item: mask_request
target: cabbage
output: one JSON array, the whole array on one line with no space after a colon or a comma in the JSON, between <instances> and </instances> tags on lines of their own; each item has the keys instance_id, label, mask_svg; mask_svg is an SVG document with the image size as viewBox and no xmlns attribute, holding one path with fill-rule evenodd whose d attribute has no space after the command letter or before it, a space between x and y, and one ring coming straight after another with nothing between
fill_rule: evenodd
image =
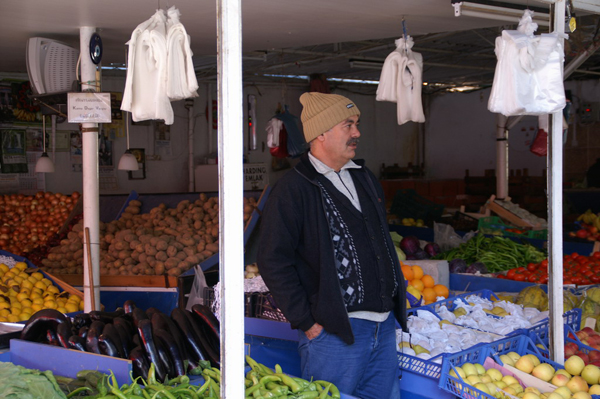
<instances>
[{"instance_id":1,"label":"cabbage","mask_svg":"<svg viewBox=\"0 0 600 399\"><path fill-rule=\"evenodd\" d=\"M464 273L466 270L468 266L464 260L459 258L450 261L449 266L449 272L452 273Z\"/></svg>"},{"instance_id":2,"label":"cabbage","mask_svg":"<svg viewBox=\"0 0 600 399\"><path fill-rule=\"evenodd\" d=\"M421 250L419 240L417 237L413 236L405 236L400 242L399 246L402 251L407 255L407 259L409 259L409 255L414 255L417 251Z\"/></svg>"},{"instance_id":3,"label":"cabbage","mask_svg":"<svg viewBox=\"0 0 600 399\"><path fill-rule=\"evenodd\" d=\"M426 244L424 248L425 252L427 252L430 257L433 257L437 255L441 252L439 245L433 242L430 242Z\"/></svg>"},{"instance_id":4,"label":"cabbage","mask_svg":"<svg viewBox=\"0 0 600 399\"><path fill-rule=\"evenodd\" d=\"M468 266L468 267L465 272L474 274L478 272L481 274L485 274L488 273L487 267L486 267L484 263L480 262L475 262Z\"/></svg>"},{"instance_id":5,"label":"cabbage","mask_svg":"<svg viewBox=\"0 0 600 399\"><path fill-rule=\"evenodd\" d=\"M66 399L66 395L61 391L51 371L47 371L41 372L37 370L28 369L8 362L0 362L0 392L3 398L11 397L22 399L35 399L39 398L50 399Z\"/></svg>"}]
</instances>

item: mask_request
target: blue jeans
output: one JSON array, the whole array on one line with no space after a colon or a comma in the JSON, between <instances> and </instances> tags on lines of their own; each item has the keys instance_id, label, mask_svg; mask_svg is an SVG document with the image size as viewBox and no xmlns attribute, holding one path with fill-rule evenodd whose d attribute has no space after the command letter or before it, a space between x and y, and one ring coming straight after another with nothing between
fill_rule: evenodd
<instances>
[{"instance_id":1,"label":"blue jeans","mask_svg":"<svg viewBox=\"0 0 600 399\"><path fill-rule=\"evenodd\" d=\"M301 361L302 378L309 380L324 380L334 383L341 392L364 399L400 399L400 393L398 377L399 370L396 346L394 317L391 313L385 322L380 323L354 318L350 319L355 340L354 344L348 345L337 336L329 333L324 330L312 340L308 340L304 332L300 331L299 350Z\"/></svg>"}]
</instances>

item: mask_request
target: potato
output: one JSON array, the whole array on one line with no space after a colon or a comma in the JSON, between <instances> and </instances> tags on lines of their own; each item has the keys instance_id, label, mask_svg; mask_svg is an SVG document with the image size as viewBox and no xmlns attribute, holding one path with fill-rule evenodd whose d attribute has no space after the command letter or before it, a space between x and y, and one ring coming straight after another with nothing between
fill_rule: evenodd
<instances>
[{"instance_id":1,"label":"potato","mask_svg":"<svg viewBox=\"0 0 600 399\"><path fill-rule=\"evenodd\" d=\"M133 199L129 201L128 205L131 206L141 207L142 206L142 202L138 200L134 199Z\"/></svg>"},{"instance_id":2,"label":"potato","mask_svg":"<svg viewBox=\"0 0 600 399\"><path fill-rule=\"evenodd\" d=\"M180 259L173 257L171 257L165 261L164 264L166 269L169 270L175 268L179 264L180 260Z\"/></svg>"},{"instance_id":3,"label":"potato","mask_svg":"<svg viewBox=\"0 0 600 399\"><path fill-rule=\"evenodd\" d=\"M178 268L168 269L167 274L170 276L175 276L175 277L179 276L182 272L183 271Z\"/></svg>"},{"instance_id":4,"label":"potato","mask_svg":"<svg viewBox=\"0 0 600 399\"><path fill-rule=\"evenodd\" d=\"M157 275L161 275L165 273L165 266L164 262L157 261L154 267L155 274Z\"/></svg>"},{"instance_id":5,"label":"potato","mask_svg":"<svg viewBox=\"0 0 600 399\"><path fill-rule=\"evenodd\" d=\"M163 262L167 260L169 257L165 251L158 251L155 256L156 260Z\"/></svg>"},{"instance_id":6,"label":"potato","mask_svg":"<svg viewBox=\"0 0 600 399\"><path fill-rule=\"evenodd\" d=\"M218 244L212 243L208 244L207 244L205 249L212 252L213 253L217 253L219 251L219 247Z\"/></svg>"},{"instance_id":7,"label":"potato","mask_svg":"<svg viewBox=\"0 0 600 399\"><path fill-rule=\"evenodd\" d=\"M184 252L182 251L177 253L176 258L179 258L181 260L185 259L187 256L188 255Z\"/></svg>"}]
</instances>

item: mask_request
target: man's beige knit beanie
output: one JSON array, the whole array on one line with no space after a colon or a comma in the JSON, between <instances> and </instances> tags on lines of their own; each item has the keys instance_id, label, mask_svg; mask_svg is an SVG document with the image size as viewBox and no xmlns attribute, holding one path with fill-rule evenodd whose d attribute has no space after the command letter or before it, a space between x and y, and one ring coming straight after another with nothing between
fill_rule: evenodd
<instances>
[{"instance_id":1,"label":"man's beige knit beanie","mask_svg":"<svg viewBox=\"0 0 600 399\"><path fill-rule=\"evenodd\" d=\"M360 111L354 103L344 96L333 94L325 94L317 92L308 92L300 95L300 101L303 106L301 117L305 139L308 143L320 135L351 116L360 115Z\"/></svg>"}]
</instances>

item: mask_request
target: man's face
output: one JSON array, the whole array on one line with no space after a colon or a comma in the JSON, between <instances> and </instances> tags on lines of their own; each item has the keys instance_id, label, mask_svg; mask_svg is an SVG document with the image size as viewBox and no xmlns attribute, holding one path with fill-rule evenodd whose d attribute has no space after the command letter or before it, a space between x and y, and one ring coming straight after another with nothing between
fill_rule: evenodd
<instances>
[{"instance_id":1,"label":"man's face","mask_svg":"<svg viewBox=\"0 0 600 399\"><path fill-rule=\"evenodd\" d=\"M343 165L347 162L355 157L355 153L360 135L358 128L358 116L352 116L339 123L323 134L324 140L323 144L327 152L332 158Z\"/></svg>"}]
</instances>

